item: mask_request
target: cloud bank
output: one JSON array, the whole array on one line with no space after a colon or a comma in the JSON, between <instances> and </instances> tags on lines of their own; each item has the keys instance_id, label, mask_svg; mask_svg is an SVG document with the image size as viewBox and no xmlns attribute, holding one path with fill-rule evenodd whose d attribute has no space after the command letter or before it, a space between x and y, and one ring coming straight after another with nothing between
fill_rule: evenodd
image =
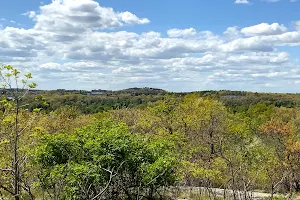
<instances>
[{"instance_id":1,"label":"cloud bank","mask_svg":"<svg viewBox=\"0 0 300 200\"><path fill-rule=\"evenodd\" d=\"M267 91L279 91L293 92L298 91L294 84L299 84L300 72L298 63L286 51L280 50L286 47L295 47L300 46L300 27L299 22L295 22L293 27L289 29L284 25L275 22L271 24L263 23L247 27L228 27L223 34L217 34L207 30L196 30L195 28L179 29L175 27L164 32L151 32L138 33L126 31L127 26L145 26L151 21L145 16L138 16L128 11L116 11L112 8L103 7L98 3L92 0L55 0L47 5L43 5L36 11L29 11L23 14L34 22L34 27L27 29L12 27L0 27L0 62L12 64L36 75L36 80L42 88L47 89L63 88L82 89L92 89L96 88L111 89L119 89L129 87L141 87L146 86L157 87L173 91L187 91L209 89L225 89ZM249 1L236 0L241 4Z\"/></svg>"}]
</instances>

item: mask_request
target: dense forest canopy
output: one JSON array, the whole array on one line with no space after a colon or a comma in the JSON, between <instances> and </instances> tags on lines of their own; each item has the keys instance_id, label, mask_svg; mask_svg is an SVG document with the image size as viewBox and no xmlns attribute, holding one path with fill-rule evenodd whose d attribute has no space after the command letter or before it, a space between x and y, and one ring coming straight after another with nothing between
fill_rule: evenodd
<instances>
[{"instance_id":1,"label":"dense forest canopy","mask_svg":"<svg viewBox=\"0 0 300 200\"><path fill-rule=\"evenodd\" d=\"M240 194L245 199L252 199L252 192L258 190L268 193L272 199L279 198L275 193L279 193L293 197L300 191L300 114L299 102L299 94L280 94L231 91L208 91L188 93L172 93L157 89L137 88L114 92L110 91L95 95L90 95L76 91L36 91L36 83L30 83L31 74L25 74L23 79L19 71L8 65L1 68L1 78L7 84L1 95L0 174L0 198L5 199L150 199L175 199L179 196L172 192L172 188L186 186L197 187L226 189L233 192L225 193L223 197L240 200ZM10 81L19 79L25 87L14 88ZM200 198L213 199L217 198L212 191Z\"/></svg>"},{"instance_id":2,"label":"dense forest canopy","mask_svg":"<svg viewBox=\"0 0 300 200\"><path fill-rule=\"evenodd\" d=\"M103 90L102 94L89 95L90 91L72 90L54 90L50 91L42 90L32 90L25 101L30 104L29 110L31 110L37 107L41 107L34 99L38 96L44 97L48 103L47 107L42 108L46 111L53 111L63 106L74 106L83 113L88 114L111 110L111 109L134 108L140 108L149 106L150 104L159 100L163 100L167 96L173 96L181 100L185 95L192 94L197 94L201 97L217 100L223 103L228 108L235 112L247 111L250 106L258 104L272 105L276 107L283 107L292 108L300 106L300 94L269 93L263 93L240 91L230 91L226 90L216 91L199 91L187 93L181 93L169 92L164 90L151 88L132 88L127 90L113 91ZM6 95L9 96L8 90Z\"/></svg>"}]
</instances>

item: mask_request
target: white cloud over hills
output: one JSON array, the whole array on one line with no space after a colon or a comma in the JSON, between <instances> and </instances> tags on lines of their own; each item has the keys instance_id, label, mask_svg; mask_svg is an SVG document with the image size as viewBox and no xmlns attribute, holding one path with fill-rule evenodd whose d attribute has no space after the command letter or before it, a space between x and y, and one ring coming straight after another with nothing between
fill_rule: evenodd
<instances>
[{"instance_id":1,"label":"white cloud over hills","mask_svg":"<svg viewBox=\"0 0 300 200\"><path fill-rule=\"evenodd\" d=\"M271 24L263 23L247 27L228 27L223 34L217 34L207 30L196 30L195 28L179 29L175 27L164 32L150 32L138 33L125 31L127 26L142 26L151 22L146 16L138 16L128 11L116 11L111 8L103 7L93 0L55 0L47 5L42 5L38 11L31 11L24 13L35 23L31 29L25 29L13 27L1 27L0 32L0 62L12 64L27 71L31 71L37 78L37 82L44 88L58 88L91 89L97 88L110 89L117 89L136 86L141 87L146 86L162 88L175 91L186 91L208 89L226 89L266 91L298 91L291 87L299 83L300 73L299 64L291 58L288 52L280 50L284 47L295 47L300 46L300 24L296 21L294 27L289 29L284 25L275 22ZM240 3L248 1L238 0Z\"/></svg>"}]
</instances>

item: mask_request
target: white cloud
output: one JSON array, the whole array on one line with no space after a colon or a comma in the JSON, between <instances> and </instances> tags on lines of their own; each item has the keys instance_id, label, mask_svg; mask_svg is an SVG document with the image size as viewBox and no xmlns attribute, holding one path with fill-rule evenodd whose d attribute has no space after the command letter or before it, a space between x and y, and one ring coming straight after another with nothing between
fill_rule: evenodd
<instances>
[{"instance_id":1,"label":"white cloud","mask_svg":"<svg viewBox=\"0 0 300 200\"><path fill-rule=\"evenodd\" d=\"M231 39L235 39L241 37L241 34L239 28L236 26L232 26L234 27L229 27L225 30L223 34L227 37L225 38Z\"/></svg>"},{"instance_id":2,"label":"white cloud","mask_svg":"<svg viewBox=\"0 0 300 200\"><path fill-rule=\"evenodd\" d=\"M66 71L64 72L77 71L86 72L86 71L103 69L104 68L102 64L101 66L101 63L93 62L85 61L87 62L69 62L62 64L57 63L53 62L44 63L40 65L40 69L48 71L48 70L53 71Z\"/></svg>"},{"instance_id":3,"label":"white cloud","mask_svg":"<svg viewBox=\"0 0 300 200\"><path fill-rule=\"evenodd\" d=\"M28 11L28 12L21 14L27 16L32 19L36 16L36 12L34 11Z\"/></svg>"},{"instance_id":4,"label":"white cloud","mask_svg":"<svg viewBox=\"0 0 300 200\"><path fill-rule=\"evenodd\" d=\"M151 22L146 18L139 18L135 15L129 12L125 12L119 13L115 12L112 8L101 7L98 2L91 0L53 0L50 4L41 6L39 15L29 11L28 15L36 21L35 28L36 30L40 30L56 32L61 32L65 33L69 32L74 33L81 33L88 30L95 29L99 29L114 28L123 26L127 24L143 24Z\"/></svg>"},{"instance_id":5,"label":"white cloud","mask_svg":"<svg viewBox=\"0 0 300 200\"><path fill-rule=\"evenodd\" d=\"M298 31L300 31L300 21L296 21L295 24L295 29Z\"/></svg>"},{"instance_id":6,"label":"white cloud","mask_svg":"<svg viewBox=\"0 0 300 200\"><path fill-rule=\"evenodd\" d=\"M167 31L168 36L173 38L180 37L186 37L195 36L197 33L195 29L194 28L190 28L188 29L171 29Z\"/></svg>"},{"instance_id":7,"label":"white cloud","mask_svg":"<svg viewBox=\"0 0 300 200\"><path fill-rule=\"evenodd\" d=\"M263 77L267 78L274 77L282 76L288 74L287 72L270 72L268 73L263 73L255 74L251 74L252 77Z\"/></svg>"},{"instance_id":8,"label":"white cloud","mask_svg":"<svg viewBox=\"0 0 300 200\"><path fill-rule=\"evenodd\" d=\"M235 0L235 3L238 4L248 4L251 3L247 0Z\"/></svg>"},{"instance_id":9,"label":"white cloud","mask_svg":"<svg viewBox=\"0 0 300 200\"><path fill-rule=\"evenodd\" d=\"M287 31L287 29L284 25L280 25L277 23L270 24L266 23L262 23L254 26L246 27L241 30L241 32L247 36L265 35L278 35L283 33Z\"/></svg>"},{"instance_id":10,"label":"white cloud","mask_svg":"<svg viewBox=\"0 0 300 200\"><path fill-rule=\"evenodd\" d=\"M261 0L263 1L270 2L270 3L279 2L281 0Z\"/></svg>"},{"instance_id":11,"label":"white cloud","mask_svg":"<svg viewBox=\"0 0 300 200\"><path fill-rule=\"evenodd\" d=\"M223 44L218 47L222 52L262 52L273 51L273 46L268 43L264 43L263 40L263 38L257 37L252 37L250 38L238 38L234 40L227 43Z\"/></svg>"},{"instance_id":12,"label":"white cloud","mask_svg":"<svg viewBox=\"0 0 300 200\"><path fill-rule=\"evenodd\" d=\"M49 63L45 63L40 65L40 68L43 69L53 69L60 70L61 69L61 65L57 63L51 62Z\"/></svg>"},{"instance_id":13,"label":"white cloud","mask_svg":"<svg viewBox=\"0 0 300 200\"><path fill-rule=\"evenodd\" d=\"M150 20L146 18L142 18L142 19L139 18L135 15L127 11L125 12L119 13L118 15L121 21L125 22L127 24L145 24L150 23Z\"/></svg>"},{"instance_id":14,"label":"white cloud","mask_svg":"<svg viewBox=\"0 0 300 200\"><path fill-rule=\"evenodd\" d=\"M238 4L250 4L250 1L248 0L235 0L235 3ZM262 2L275 3L280 1L282 0L261 0ZM289 0L289 2L296 2L299 0Z\"/></svg>"}]
</instances>

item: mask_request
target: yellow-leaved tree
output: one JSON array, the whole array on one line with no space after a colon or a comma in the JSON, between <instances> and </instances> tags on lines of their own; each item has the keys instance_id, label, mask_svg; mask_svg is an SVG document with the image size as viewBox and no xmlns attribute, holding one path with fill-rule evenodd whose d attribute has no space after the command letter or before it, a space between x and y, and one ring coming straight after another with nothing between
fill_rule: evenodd
<instances>
[{"instance_id":1,"label":"yellow-leaved tree","mask_svg":"<svg viewBox=\"0 0 300 200\"><path fill-rule=\"evenodd\" d=\"M28 132L31 128L35 118L36 114L40 109L35 109L33 113L26 111L26 105L23 104L23 100L30 90L37 87L35 82L28 83L32 77L31 73L21 75L20 71L10 65L0 66L0 77L2 84L0 108L0 194L3 198L9 196L17 200L27 198L34 199L32 192L31 183L32 183L28 177L28 157L25 152L27 148L31 145L30 133Z\"/></svg>"}]
</instances>

